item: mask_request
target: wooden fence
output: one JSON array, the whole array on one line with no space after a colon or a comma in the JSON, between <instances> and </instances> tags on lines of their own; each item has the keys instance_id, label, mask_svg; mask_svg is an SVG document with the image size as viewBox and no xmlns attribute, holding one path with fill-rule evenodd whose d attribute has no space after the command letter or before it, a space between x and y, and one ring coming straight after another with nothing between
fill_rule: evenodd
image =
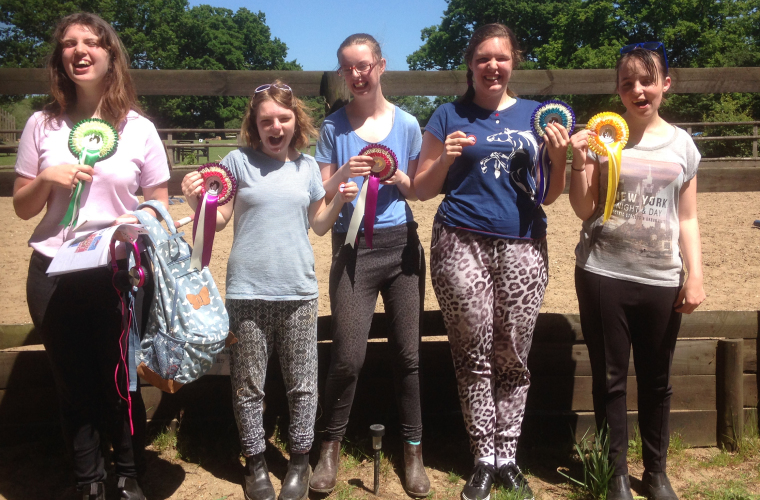
<instances>
[{"instance_id":1,"label":"wooden fence","mask_svg":"<svg viewBox=\"0 0 760 500\"><path fill-rule=\"evenodd\" d=\"M684 317L673 363L672 380L674 391L670 429L680 433L686 443L697 446L731 444L732 439L741 435L745 419L757 424L758 384L758 312L700 312ZM529 361L532 379L523 431L523 440L552 444L567 438L568 424L577 436L593 426L590 366L577 315L540 314ZM28 325L0 325L0 439L9 440L25 434L5 430L57 425L56 400L49 366L38 338ZM281 77L300 95L324 95L328 109L339 105L349 97L344 81L333 72L179 71L131 70L140 95L249 95L257 85ZM460 419L455 376L439 310L425 312L421 354L424 421L429 422L449 415ZM148 386L143 389L150 417L157 420L171 420L180 414L233 421L229 378L209 375L170 396ZM395 405L389 363L390 345L385 342L371 342L359 385L352 420L394 421ZM614 70L591 70L517 71L513 75L509 86L522 95L593 94L614 94ZM760 68L716 68L708 69L671 69L674 93L760 92ZM703 160L700 170L700 191L760 191L760 161L753 159ZM383 78L384 92L389 95L456 95L465 91L465 72L447 71L439 72L387 72ZM0 94L46 93L48 84L45 69L0 69ZM287 412L278 370L273 362L268 379L268 412ZM633 424L636 418L636 383L631 363L628 385L629 421ZM329 342L319 343L320 389L324 383L329 354ZM371 337L382 337L387 330L384 314L376 314ZM319 319L318 332L321 340L328 340L330 317ZM174 170L169 191L175 192L184 171ZM8 196L0 181L0 195Z\"/></svg>"},{"instance_id":2,"label":"wooden fence","mask_svg":"<svg viewBox=\"0 0 760 500\"><path fill-rule=\"evenodd\" d=\"M11 130L16 129L16 122L15 117L11 114L1 109L0 110L0 132L0 140L0 144L7 145L11 144L15 145L16 139L16 134L12 133L4 132L6 130Z\"/></svg>"},{"instance_id":3,"label":"wooden fence","mask_svg":"<svg viewBox=\"0 0 760 500\"><path fill-rule=\"evenodd\" d=\"M712 445L741 434L744 420L757 420L758 387L757 362L758 313L754 312L697 312L684 318L673 361L672 378L674 393L672 403L671 430L680 434L686 443L695 446ZM579 436L594 426L590 364L577 315L540 314L529 359L531 382L524 425L524 438L532 443L567 442L570 428ZM23 434L22 428L33 426L53 426L57 424L56 398L48 362L38 338L30 327L0 325L0 434L9 439ZM457 415L459 408L455 375L440 311L427 311L424 316L421 356L424 419L428 421ZM181 413L192 418L233 420L229 378L222 376L207 376L171 395L145 385L143 392L150 418L172 420ZM391 348L387 342L369 342L367 358L358 387L352 420L396 422L396 408L390 364ZM267 410L287 416L287 406L278 367L273 363L268 375ZM636 382L631 361L628 383L628 406L631 431L636 419ZM319 342L320 389L324 386L329 357L329 343ZM375 314L370 338L382 338L387 330L385 314ZM329 317L320 317L318 327L319 340L329 340Z\"/></svg>"}]
</instances>

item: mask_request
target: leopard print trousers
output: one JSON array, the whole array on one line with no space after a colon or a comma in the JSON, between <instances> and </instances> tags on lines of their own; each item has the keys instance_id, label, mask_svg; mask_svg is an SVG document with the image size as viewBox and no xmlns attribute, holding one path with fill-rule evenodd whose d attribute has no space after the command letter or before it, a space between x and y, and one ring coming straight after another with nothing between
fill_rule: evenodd
<instances>
[{"instance_id":1,"label":"leopard print trousers","mask_svg":"<svg viewBox=\"0 0 760 500\"><path fill-rule=\"evenodd\" d=\"M230 347L230 365L233 394L233 406L240 436L242 451L247 457L264 452L266 444L262 418L263 412L264 387L268 360L274 350L278 351L290 412L289 442L291 452L306 452L310 450L314 436L314 427L317 405L317 327L318 299L304 300L280 301L227 299L226 304L230 320L230 328L239 341Z\"/></svg>"},{"instance_id":2,"label":"leopard print trousers","mask_svg":"<svg viewBox=\"0 0 760 500\"><path fill-rule=\"evenodd\" d=\"M431 246L431 279L446 326L456 374L463 416L470 439L471 452L477 457L495 457L514 460L530 382L527 364L534 329L548 280L547 240L521 240L491 237L434 222Z\"/></svg>"}]
</instances>

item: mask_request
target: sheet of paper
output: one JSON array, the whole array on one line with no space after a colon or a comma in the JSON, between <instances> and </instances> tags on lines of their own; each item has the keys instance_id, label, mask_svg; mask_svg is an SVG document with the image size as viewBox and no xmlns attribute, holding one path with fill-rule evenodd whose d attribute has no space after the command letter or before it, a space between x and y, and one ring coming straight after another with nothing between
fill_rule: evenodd
<instances>
[{"instance_id":1,"label":"sheet of paper","mask_svg":"<svg viewBox=\"0 0 760 500\"><path fill-rule=\"evenodd\" d=\"M72 230L76 233L97 231L111 226L116 219L92 219L90 220L85 220Z\"/></svg>"},{"instance_id":2,"label":"sheet of paper","mask_svg":"<svg viewBox=\"0 0 760 500\"><path fill-rule=\"evenodd\" d=\"M132 239L136 239L139 234L146 234L147 232L141 225L129 224L125 224L118 226L112 226L96 231L84 234L64 243L56 254L47 270L48 275L51 276L100 267L107 265L110 260L110 253L109 246L115 232L119 230L125 233Z\"/></svg>"}]
</instances>

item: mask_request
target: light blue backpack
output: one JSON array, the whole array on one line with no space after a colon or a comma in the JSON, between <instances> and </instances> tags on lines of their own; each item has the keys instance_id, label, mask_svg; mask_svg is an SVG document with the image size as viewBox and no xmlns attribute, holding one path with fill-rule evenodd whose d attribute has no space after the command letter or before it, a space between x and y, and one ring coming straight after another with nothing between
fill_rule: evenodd
<instances>
[{"instance_id":1,"label":"light blue backpack","mask_svg":"<svg viewBox=\"0 0 760 500\"><path fill-rule=\"evenodd\" d=\"M153 385L167 392L175 392L183 385L199 378L211 368L217 356L224 347L229 330L229 319L222 299L208 268L189 271L192 249L177 231L171 217L159 201L147 201L137 208L148 206L157 211L164 220L169 231L165 230L159 221L146 211L138 210L133 213L148 231L148 241L142 236L153 267L155 293L146 330L136 355L137 371L139 375Z\"/></svg>"}]
</instances>

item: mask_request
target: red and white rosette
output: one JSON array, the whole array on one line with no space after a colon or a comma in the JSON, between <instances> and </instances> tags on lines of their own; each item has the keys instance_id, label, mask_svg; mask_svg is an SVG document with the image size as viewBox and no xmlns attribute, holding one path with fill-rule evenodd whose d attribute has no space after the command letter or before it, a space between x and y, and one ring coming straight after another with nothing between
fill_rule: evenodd
<instances>
[{"instance_id":1,"label":"red and white rosette","mask_svg":"<svg viewBox=\"0 0 760 500\"><path fill-rule=\"evenodd\" d=\"M362 219L364 219L364 230L365 238L368 248L372 249L372 243L374 224L376 214L378 193L380 182L390 179L395 173L398 167L398 161L394 152L386 146L378 144L370 144L359 151L359 156L371 156L374 161L370 174L363 184L347 232L346 242L354 248Z\"/></svg>"},{"instance_id":2,"label":"red and white rosette","mask_svg":"<svg viewBox=\"0 0 760 500\"><path fill-rule=\"evenodd\" d=\"M197 207L193 225L193 249L190 270L196 269L200 270L209 264L212 251L214 237L216 229L217 207L223 205L231 200L235 194L238 183L228 168L218 163L207 163L198 168L203 178L201 201Z\"/></svg>"}]
</instances>

